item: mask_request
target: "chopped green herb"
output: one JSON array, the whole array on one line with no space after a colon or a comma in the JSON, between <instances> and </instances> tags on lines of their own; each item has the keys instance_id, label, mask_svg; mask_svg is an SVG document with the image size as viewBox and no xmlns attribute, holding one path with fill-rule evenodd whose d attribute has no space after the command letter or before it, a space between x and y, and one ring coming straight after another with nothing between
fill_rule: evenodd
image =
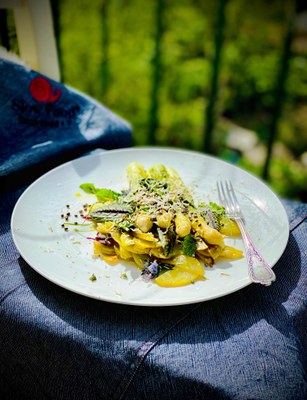
<instances>
[{"instance_id":1,"label":"chopped green herb","mask_svg":"<svg viewBox=\"0 0 307 400\"><path fill-rule=\"evenodd\" d=\"M97 279L96 275L94 273L90 276L89 280L92 281L96 281Z\"/></svg>"},{"instance_id":2,"label":"chopped green herb","mask_svg":"<svg viewBox=\"0 0 307 400\"><path fill-rule=\"evenodd\" d=\"M213 202L209 202L209 206L211 210L212 211L213 211L217 214L221 216L225 214L225 210L224 207L220 206Z\"/></svg>"}]
</instances>

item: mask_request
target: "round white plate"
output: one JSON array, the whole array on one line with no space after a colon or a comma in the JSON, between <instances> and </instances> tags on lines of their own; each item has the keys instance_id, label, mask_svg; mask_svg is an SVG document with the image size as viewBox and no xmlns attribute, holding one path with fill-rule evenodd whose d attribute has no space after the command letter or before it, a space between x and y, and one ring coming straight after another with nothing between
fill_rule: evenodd
<instances>
[{"instance_id":1,"label":"round white plate","mask_svg":"<svg viewBox=\"0 0 307 400\"><path fill-rule=\"evenodd\" d=\"M289 234L289 224L285 210L276 195L259 179L239 168L213 157L192 151L144 147L107 151L83 157L57 167L36 180L22 195L17 202L12 215L11 226L14 242L21 255L31 267L47 279L64 288L88 297L116 303L145 306L171 306L205 301L223 296L238 290L250 284L245 259L218 263L212 268L206 268L205 274L208 280L177 288L162 288L152 282L148 283L141 278L140 272L132 263L122 262L115 265L108 265L100 259L93 259L92 242L86 237L94 237L96 233L87 229L70 226L67 233L61 226L64 221L60 214L71 213L70 222L80 221L80 217L74 217L86 203L93 203L96 198L81 191L79 185L86 182L94 183L96 187L110 188L119 191L129 187L125 172L129 162L138 161L147 168L158 162L175 168L198 201L217 201L216 180L231 179L246 219L247 226L259 250L272 267L277 262L286 247ZM226 239L227 243L243 250L242 239ZM95 281L89 280L93 273L97 277Z\"/></svg>"}]
</instances>

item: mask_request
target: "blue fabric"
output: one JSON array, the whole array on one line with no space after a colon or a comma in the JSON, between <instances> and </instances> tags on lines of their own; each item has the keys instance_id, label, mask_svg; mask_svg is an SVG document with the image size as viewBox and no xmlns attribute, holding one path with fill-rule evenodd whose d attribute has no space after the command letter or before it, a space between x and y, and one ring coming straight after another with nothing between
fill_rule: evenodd
<instances>
[{"instance_id":1,"label":"blue fabric","mask_svg":"<svg viewBox=\"0 0 307 400\"><path fill-rule=\"evenodd\" d=\"M122 306L86 298L65 290L49 282L32 270L19 255L12 242L9 224L11 211L23 189L2 195L0 205L1 249L0 268L0 395L1 399L105 399L146 400L217 399L302 400L307 398L306 367L306 354L307 332L306 326L307 236L307 204L283 201L289 216L291 230L289 242L283 255L275 267L277 280L271 287L264 287L254 284L228 296L207 302L186 306L155 308Z\"/></svg>"},{"instance_id":2,"label":"blue fabric","mask_svg":"<svg viewBox=\"0 0 307 400\"><path fill-rule=\"evenodd\" d=\"M99 147L109 149L127 147L132 144L132 134L131 127L127 122L93 99L71 88L50 79L32 70L0 58L0 177L7 177L13 174L18 174L22 171L44 165L48 170L55 165L80 155L86 151Z\"/></svg>"}]
</instances>

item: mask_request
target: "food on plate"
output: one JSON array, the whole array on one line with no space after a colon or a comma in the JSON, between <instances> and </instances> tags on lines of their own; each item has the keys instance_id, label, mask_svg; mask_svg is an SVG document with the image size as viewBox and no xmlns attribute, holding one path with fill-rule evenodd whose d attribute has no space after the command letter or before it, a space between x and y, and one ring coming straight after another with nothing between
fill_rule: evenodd
<instances>
[{"instance_id":1,"label":"food on plate","mask_svg":"<svg viewBox=\"0 0 307 400\"><path fill-rule=\"evenodd\" d=\"M227 218L224 208L212 202L196 204L191 193L175 169L159 164L154 165L146 170L143 165L137 162L132 162L127 167L126 171L130 189L119 192L106 188L97 188L91 183L85 183L80 186L85 192L94 194L98 200L89 207L87 214L83 217L94 224L96 233L93 242L93 251L95 256L100 257L108 263L114 264L119 260L126 260L133 261L140 270L143 277L147 279L151 279L157 284L164 287L183 286L205 278L204 266L213 266L218 260L227 259L236 259L242 257L242 251L226 245L224 240L226 236L236 236L240 234L236 222Z\"/></svg>"}]
</instances>

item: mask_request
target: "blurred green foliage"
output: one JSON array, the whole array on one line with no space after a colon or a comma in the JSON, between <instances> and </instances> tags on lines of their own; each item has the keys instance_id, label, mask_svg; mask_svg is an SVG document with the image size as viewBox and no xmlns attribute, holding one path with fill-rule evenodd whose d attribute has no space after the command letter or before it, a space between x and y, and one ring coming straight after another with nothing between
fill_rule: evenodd
<instances>
[{"instance_id":1,"label":"blurred green foliage","mask_svg":"<svg viewBox=\"0 0 307 400\"><path fill-rule=\"evenodd\" d=\"M135 146L148 144L152 106L152 93L156 59L157 9L159 1L162 8L162 16L160 37L161 56L159 70L156 144L203 150L206 119L205 112L211 88L212 64L215 52L216 12L218 1L212 0L118 0L58 0L59 16L59 41L64 82L92 96L128 120L133 125ZM216 123L213 133L213 154L235 162L261 177L262 165L252 163L243 152L227 148L228 120L255 133L259 143L266 145L275 101L274 92L280 67L281 55L289 17L298 4L302 9L303 2L289 0L257 1L227 0L226 7L225 39L223 47L218 89L218 99L215 107ZM282 196L307 201L307 168L306 164L307 138L307 34L295 28L288 76L285 85L285 96L283 100L283 111L277 125L278 131L276 142L281 142L287 150L281 155L273 151L269 184Z\"/></svg>"}]
</instances>

